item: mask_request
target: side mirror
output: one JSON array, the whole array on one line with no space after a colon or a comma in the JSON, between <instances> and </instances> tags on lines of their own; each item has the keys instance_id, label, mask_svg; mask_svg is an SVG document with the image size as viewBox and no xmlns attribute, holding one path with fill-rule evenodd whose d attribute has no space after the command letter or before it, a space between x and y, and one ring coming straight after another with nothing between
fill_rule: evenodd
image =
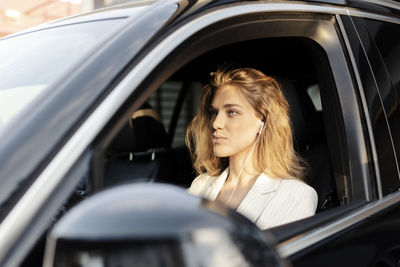
<instances>
[{"instance_id":1,"label":"side mirror","mask_svg":"<svg viewBox=\"0 0 400 267\"><path fill-rule=\"evenodd\" d=\"M83 201L67 213L55 226L49 234L47 239L44 263L45 267L62 266L144 266L148 267L157 266L286 266L285 262L280 259L273 247L273 238L267 238L250 222L240 215L213 202L190 195L184 190L178 187L162 184L127 184L105 190Z\"/></svg>"}]
</instances>

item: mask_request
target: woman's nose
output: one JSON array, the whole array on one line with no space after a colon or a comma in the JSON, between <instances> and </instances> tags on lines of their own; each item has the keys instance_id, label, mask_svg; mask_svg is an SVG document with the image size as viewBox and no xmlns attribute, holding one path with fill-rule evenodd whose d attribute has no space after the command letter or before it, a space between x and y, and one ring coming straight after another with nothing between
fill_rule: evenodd
<instances>
[{"instance_id":1,"label":"woman's nose","mask_svg":"<svg viewBox=\"0 0 400 267\"><path fill-rule=\"evenodd\" d=\"M222 114L221 115L219 111L215 116L213 121L212 126L214 130L221 129L223 128L224 124L224 120Z\"/></svg>"}]
</instances>

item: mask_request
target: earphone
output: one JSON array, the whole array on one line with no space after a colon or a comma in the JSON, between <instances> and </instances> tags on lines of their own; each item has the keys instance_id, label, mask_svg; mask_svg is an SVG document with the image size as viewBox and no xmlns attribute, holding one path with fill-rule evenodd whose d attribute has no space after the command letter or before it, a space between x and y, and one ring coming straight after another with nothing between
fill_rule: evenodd
<instances>
[{"instance_id":1,"label":"earphone","mask_svg":"<svg viewBox=\"0 0 400 267\"><path fill-rule=\"evenodd\" d=\"M260 128L258 134L258 135L261 134L262 131L265 123L263 120L260 126Z\"/></svg>"}]
</instances>

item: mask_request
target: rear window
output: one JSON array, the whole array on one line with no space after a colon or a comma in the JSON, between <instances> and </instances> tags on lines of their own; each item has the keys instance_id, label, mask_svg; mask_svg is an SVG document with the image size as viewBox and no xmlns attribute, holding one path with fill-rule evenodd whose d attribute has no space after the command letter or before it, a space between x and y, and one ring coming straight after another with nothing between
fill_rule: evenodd
<instances>
[{"instance_id":1,"label":"rear window","mask_svg":"<svg viewBox=\"0 0 400 267\"><path fill-rule=\"evenodd\" d=\"M365 19L364 21L370 36L374 41L378 49L379 55L384 64L380 65L376 64L375 74L379 85L380 95L383 101L386 118L389 124L391 137L396 153L397 165L399 165L400 159L400 110L399 106L400 98L400 63L399 59L400 55L400 24L389 23L375 20ZM398 174L393 174L397 169L395 164L385 159L380 162L382 175L381 177L383 194L385 195L399 190L400 186L400 182ZM388 155L392 144L386 147L380 148L378 142L378 152L381 151L382 158ZM393 169L392 173L384 175L389 169ZM372 49L370 49L369 53L372 58Z\"/></svg>"}]
</instances>

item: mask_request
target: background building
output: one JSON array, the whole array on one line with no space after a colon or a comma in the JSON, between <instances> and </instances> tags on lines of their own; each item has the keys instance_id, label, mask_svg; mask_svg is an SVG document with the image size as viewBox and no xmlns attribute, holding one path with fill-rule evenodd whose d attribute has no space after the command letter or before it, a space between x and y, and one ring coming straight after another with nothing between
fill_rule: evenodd
<instances>
[{"instance_id":1,"label":"background building","mask_svg":"<svg viewBox=\"0 0 400 267\"><path fill-rule=\"evenodd\" d=\"M142 1L140 0L82 0L82 9L85 11L96 9L112 5L129 2L138 1Z\"/></svg>"},{"instance_id":2,"label":"background building","mask_svg":"<svg viewBox=\"0 0 400 267\"><path fill-rule=\"evenodd\" d=\"M82 11L80 0L0 0L0 37L49 21L76 14Z\"/></svg>"},{"instance_id":3,"label":"background building","mask_svg":"<svg viewBox=\"0 0 400 267\"><path fill-rule=\"evenodd\" d=\"M121 3L133 1L139 1L137 0L0 0L0 37L40 24L53 20L100 8Z\"/></svg>"}]
</instances>

